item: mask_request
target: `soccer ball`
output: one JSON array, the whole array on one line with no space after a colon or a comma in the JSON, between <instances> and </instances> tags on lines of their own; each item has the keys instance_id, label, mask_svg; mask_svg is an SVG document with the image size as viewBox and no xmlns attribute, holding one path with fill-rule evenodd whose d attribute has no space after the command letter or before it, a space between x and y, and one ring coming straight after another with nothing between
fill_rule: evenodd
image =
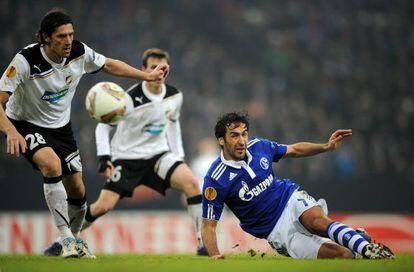
<instances>
[{"instance_id":1,"label":"soccer ball","mask_svg":"<svg viewBox=\"0 0 414 272\"><path fill-rule=\"evenodd\" d=\"M101 82L94 85L88 92L86 98L86 108L90 116L98 122L110 124L116 124L131 110L132 106L132 100L128 94L123 90L123 88L116 84L111 82Z\"/></svg>"}]
</instances>

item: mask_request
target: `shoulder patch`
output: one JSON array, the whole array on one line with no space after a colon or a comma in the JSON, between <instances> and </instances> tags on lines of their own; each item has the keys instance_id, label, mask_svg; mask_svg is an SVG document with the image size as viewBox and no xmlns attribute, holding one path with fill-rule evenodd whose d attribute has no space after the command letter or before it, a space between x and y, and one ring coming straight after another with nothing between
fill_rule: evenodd
<instances>
[{"instance_id":1,"label":"shoulder patch","mask_svg":"<svg viewBox=\"0 0 414 272\"><path fill-rule=\"evenodd\" d=\"M16 76L17 71L15 67L11 65L11 67L10 65L6 72L6 76L9 78L12 78Z\"/></svg>"},{"instance_id":2,"label":"shoulder patch","mask_svg":"<svg viewBox=\"0 0 414 272\"><path fill-rule=\"evenodd\" d=\"M213 201L217 196L217 192L215 188L211 187L207 187L204 192L204 195L207 200Z\"/></svg>"},{"instance_id":3,"label":"shoulder patch","mask_svg":"<svg viewBox=\"0 0 414 272\"><path fill-rule=\"evenodd\" d=\"M175 87L171 85L165 84L166 86L166 91L165 98L170 97L168 96L172 96L181 92Z\"/></svg>"}]
</instances>

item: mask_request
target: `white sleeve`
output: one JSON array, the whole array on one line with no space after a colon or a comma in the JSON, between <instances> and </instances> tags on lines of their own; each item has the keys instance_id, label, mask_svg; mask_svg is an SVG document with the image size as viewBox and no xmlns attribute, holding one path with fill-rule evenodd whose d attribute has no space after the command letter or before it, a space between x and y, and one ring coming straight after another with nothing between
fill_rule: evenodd
<instances>
[{"instance_id":1,"label":"white sleeve","mask_svg":"<svg viewBox=\"0 0 414 272\"><path fill-rule=\"evenodd\" d=\"M179 119L175 121L169 121L169 124L168 124L166 133L169 146L173 154L183 159L185 155L182 143L181 131Z\"/></svg>"},{"instance_id":2,"label":"white sleeve","mask_svg":"<svg viewBox=\"0 0 414 272\"><path fill-rule=\"evenodd\" d=\"M84 45L85 53L85 64L84 68L86 73L93 73L97 72L101 69L102 69L105 64L106 59L103 55L96 52L85 44L82 45Z\"/></svg>"},{"instance_id":3,"label":"white sleeve","mask_svg":"<svg viewBox=\"0 0 414 272\"><path fill-rule=\"evenodd\" d=\"M98 156L109 155L111 154L110 147L110 132L112 131L113 127L109 125L101 123L99 123L96 128L95 131L97 154Z\"/></svg>"},{"instance_id":4,"label":"white sleeve","mask_svg":"<svg viewBox=\"0 0 414 272\"><path fill-rule=\"evenodd\" d=\"M3 74L0 80L0 91L3 91L12 93L16 90L17 86L27 79L29 78L30 72L30 67L27 61L22 54L16 54L12 61L6 70Z\"/></svg>"}]
</instances>

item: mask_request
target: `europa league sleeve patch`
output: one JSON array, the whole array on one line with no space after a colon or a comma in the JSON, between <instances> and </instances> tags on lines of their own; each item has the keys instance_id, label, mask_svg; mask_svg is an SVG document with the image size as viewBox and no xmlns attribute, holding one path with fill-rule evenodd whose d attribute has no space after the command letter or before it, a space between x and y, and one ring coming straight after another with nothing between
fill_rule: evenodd
<instances>
[{"instance_id":1,"label":"europa league sleeve patch","mask_svg":"<svg viewBox=\"0 0 414 272\"><path fill-rule=\"evenodd\" d=\"M207 187L205 190L204 194L206 199L211 201L215 199L216 199L217 195L217 192L215 188L211 187Z\"/></svg>"},{"instance_id":2,"label":"europa league sleeve patch","mask_svg":"<svg viewBox=\"0 0 414 272\"><path fill-rule=\"evenodd\" d=\"M9 67L6 72L6 74L8 78L12 78L15 77L17 72L15 67L13 66L9 66Z\"/></svg>"}]
</instances>

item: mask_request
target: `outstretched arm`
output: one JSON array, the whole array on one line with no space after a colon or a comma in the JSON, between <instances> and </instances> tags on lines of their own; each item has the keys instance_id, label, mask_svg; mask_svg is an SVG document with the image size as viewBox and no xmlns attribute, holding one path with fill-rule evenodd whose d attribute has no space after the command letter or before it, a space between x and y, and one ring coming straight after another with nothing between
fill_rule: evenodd
<instances>
[{"instance_id":1,"label":"outstretched arm","mask_svg":"<svg viewBox=\"0 0 414 272\"><path fill-rule=\"evenodd\" d=\"M135 68L122 61L110 58L106 58L104 67L103 69L105 72L115 76L119 76L131 78L139 80L154 81L162 78L167 76L169 69L168 64L164 63L160 64L150 73L145 72Z\"/></svg>"},{"instance_id":2,"label":"outstretched arm","mask_svg":"<svg viewBox=\"0 0 414 272\"><path fill-rule=\"evenodd\" d=\"M310 156L329 151L339 148L343 139L352 135L352 129L341 129L337 130L332 134L327 143L319 143L301 142L293 144L287 146L287 151L284 157L303 157Z\"/></svg>"},{"instance_id":3,"label":"outstretched arm","mask_svg":"<svg viewBox=\"0 0 414 272\"><path fill-rule=\"evenodd\" d=\"M203 219L201 232L204 245L205 246L210 257L214 259L224 259L224 256L220 254L220 253L217 246L216 231L217 221L213 220L205 219Z\"/></svg>"}]
</instances>

